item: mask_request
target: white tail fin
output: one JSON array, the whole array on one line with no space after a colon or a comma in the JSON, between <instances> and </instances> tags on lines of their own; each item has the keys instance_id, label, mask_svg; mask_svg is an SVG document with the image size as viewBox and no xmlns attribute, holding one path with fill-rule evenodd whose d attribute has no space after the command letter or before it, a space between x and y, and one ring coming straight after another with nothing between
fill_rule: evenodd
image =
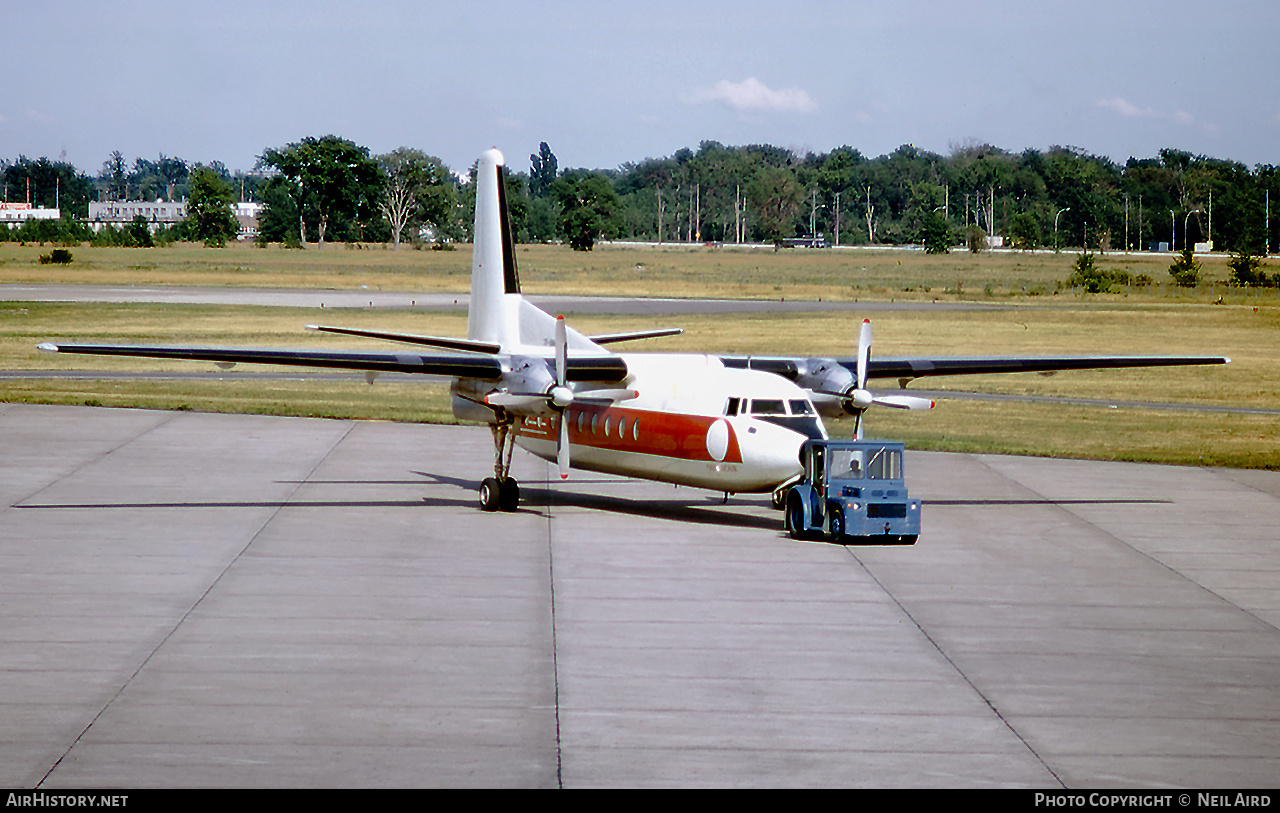
<instances>
[{"instance_id":1,"label":"white tail fin","mask_svg":"<svg viewBox=\"0 0 1280 813\"><path fill-rule=\"evenodd\" d=\"M472 276L467 338L500 344L508 349L518 340L518 327L510 331L511 322L518 321L518 302L506 303L508 295L519 295L519 283L515 260L514 246L507 211L503 178L503 156L497 149L491 149L480 156L477 167Z\"/></svg>"},{"instance_id":2,"label":"white tail fin","mask_svg":"<svg viewBox=\"0 0 1280 813\"><path fill-rule=\"evenodd\" d=\"M495 148L480 155L477 166L472 275L467 339L498 344L506 353L549 352L554 345L556 319L522 299L512 233L507 207L502 154ZM568 332L568 348L581 353L606 354L604 349L570 328Z\"/></svg>"}]
</instances>

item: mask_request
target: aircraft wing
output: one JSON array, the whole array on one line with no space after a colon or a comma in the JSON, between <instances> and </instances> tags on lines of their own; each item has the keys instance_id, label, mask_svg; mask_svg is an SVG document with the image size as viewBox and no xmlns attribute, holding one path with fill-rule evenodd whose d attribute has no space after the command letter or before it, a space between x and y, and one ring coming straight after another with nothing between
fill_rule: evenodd
<instances>
[{"instance_id":1,"label":"aircraft wing","mask_svg":"<svg viewBox=\"0 0 1280 813\"><path fill-rule=\"evenodd\" d=\"M1112 357L1006 357L873 359L869 361L867 377L877 379L912 379L920 377L1023 372L1050 373L1071 370L1133 368L1227 364L1231 359L1224 357L1116 356ZM841 365L851 370L856 370L856 359L839 359Z\"/></svg>"},{"instance_id":2,"label":"aircraft wing","mask_svg":"<svg viewBox=\"0 0 1280 813\"><path fill-rule=\"evenodd\" d=\"M46 352L137 357L213 362L225 368L240 363L343 369L382 373L390 372L502 381L506 372L502 356L476 354L458 355L393 352L365 352L213 348L195 347L113 345L88 345L53 343L41 343L37 348ZM626 379L629 371L620 356L570 357L567 361L566 379L571 382L619 382Z\"/></svg>"},{"instance_id":3,"label":"aircraft wing","mask_svg":"<svg viewBox=\"0 0 1280 813\"><path fill-rule=\"evenodd\" d=\"M1227 364L1231 359L1221 356L1086 356L1082 357L956 357L884 359L868 359L866 375L868 379L897 379L901 381L924 377L1023 372L1051 373L1071 370L1131 368ZM768 357L721 357L726 366L764 370L795 380L802 379L813 362L826 360L812 359ZM838 358L828 360L856 375L857 358Z\"/></svg>"},{"instance_id":4,"label":"aircraft wing","mask_svg":"<svg viewBox=\"0 0 1280 813\"><path fill-rule=\"evenodd\" d=\"M214 362L222 366L244 363L344 369L377 372L393 372L499 380L503 373L500 361L492 356L431 355L397 352L347 352L300 350L223 349L215 348L108 345L88 345L53 343L42 343L38 349L48 352L156 358Z\"/></svg>"}]
</instances>

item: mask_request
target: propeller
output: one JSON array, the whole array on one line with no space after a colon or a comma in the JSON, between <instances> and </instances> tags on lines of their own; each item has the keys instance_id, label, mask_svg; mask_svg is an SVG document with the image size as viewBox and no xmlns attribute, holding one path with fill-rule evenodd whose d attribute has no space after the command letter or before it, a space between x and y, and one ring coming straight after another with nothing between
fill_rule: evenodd
<instances>
[{"instance_id":1,"label":"propeller","mask_svg":"<svg viewBox=\"0 0 1280 813\"><path fill-rule=\"evenodd\" d=\"M574 393L567 385L567 329L563 316L558 314L555 327L555 384L549 393L552 405L559 408L559 430L557 442L557 465L561 479L567 479L569 475L570 461L569 422L564 410L574 401Z\"/></svg>"},{"instance_id":2,"label":"propeller","mask_svg":"<svg viewBox=\"0 0 1280 813\"><path fill-rule=\"evenodd\" d=\"M863 416L866 410L874 405L913 410L931 409L935 406L932 400L915 396L899 395L877 396L865 388L871 352L872 334L870 319L864 319L860 332L856 376L856 387L848 392L847 396L853 409L855 417L855 439L863 439Z\"/></svg>"},{"instance_id":3,"label":"propeller","mask_svg":"<svg viewBox=\"0 0 1280 813\"><path fill-rule=\"evenodd\" d=\"M573 390L568 383L568 345L567 329L563 316L557 316L554 333L554 377L548 386L546 368L538 363L536 367L542 371L539 376L530 376L520 380L529 391L502 390L490 393L484 399L487 404L502 407L516 413L537 414L556 413L559 425L557 433L556 462L562 479L568 479L570 466L569 422L564 411L574 404L593 404L606 405L638 397L637 390L620 388Z\"/></svg>"}]
</instances>

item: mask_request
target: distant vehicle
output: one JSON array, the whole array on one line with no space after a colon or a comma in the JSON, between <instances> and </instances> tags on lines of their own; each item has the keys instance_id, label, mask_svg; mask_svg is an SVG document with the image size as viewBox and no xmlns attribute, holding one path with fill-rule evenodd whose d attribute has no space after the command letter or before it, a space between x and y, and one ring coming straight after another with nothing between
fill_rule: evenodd
<instances>
[{"instance_id":1,"label":"distant vehicle","mask_svg":"<svg viewBox=\"0 0 1280 813\"><path fill-rule=\"evenodd\" d=\"M788 247L827 248L831 246L822 235L814 236L802 237L784 238L783 243Z\"/></svg>"},{"instance_id":2,"label":"distant vehicle","mask_svg":"<svg viewBox=\"0 0 1280 813\"><path fill-rule=\"evenodd\" d=\"M843 441L823 439L805 441L800 452L803 474L787 493L785 523L788 533L795 539L826 538L837 544L915 544L920 532L921 500L909 498L904 477L904 443L868 440Z\"/></svg>"}]
</instances>

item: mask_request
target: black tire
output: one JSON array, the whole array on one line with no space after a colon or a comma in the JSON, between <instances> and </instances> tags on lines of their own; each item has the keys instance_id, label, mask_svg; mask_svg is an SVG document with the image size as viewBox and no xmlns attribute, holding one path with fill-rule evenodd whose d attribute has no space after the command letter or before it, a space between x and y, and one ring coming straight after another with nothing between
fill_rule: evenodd
<instances>
[{"instance_id":1,"label":"black tire","mask_svg":"<svg viewBox=\"0 0 1280 813\"><path fill-rule=\"evenodd\" d=\"M482 510L491 512L499 509L501 502L501 489L499 481L495 478L487 478L483 480L479 490L479 496L480 506Z\"/></svg>"},{"instance_id":2,"label":"black tire","mask_svg":"<svg viewBox=\"0 0 1280 813\"><path fill-rule=\"evenodd\" d=\"M845 527L842 509L837 506L832 505L829 509L830 541L837 544L843 544L845 539L844 534Z\"/></svg>"},{"instance_id":3,"label":"black tire","mask_svg":"<svg viewBox=\"0 0 1280 813\"><path fill-rule=\"evenodd\" d=\"M804 540L806 535L803 529L804 519L804 514L802 500L798 494L793 494L788 498L785 516L785 526L790 538L797 540Z\"/></svg>"},{"instance_id":4,"label":"black tire","mask_svg":"<svg viewBox=\"0 0 1280 813\"><path fill-rule=\"evenodd\" d=\"M499 510L506 512L515 512L518 508L520 494L520 490L518 485L514 478L507 478L500 482L499 493Z\"/></svg>"}]
</instances>

